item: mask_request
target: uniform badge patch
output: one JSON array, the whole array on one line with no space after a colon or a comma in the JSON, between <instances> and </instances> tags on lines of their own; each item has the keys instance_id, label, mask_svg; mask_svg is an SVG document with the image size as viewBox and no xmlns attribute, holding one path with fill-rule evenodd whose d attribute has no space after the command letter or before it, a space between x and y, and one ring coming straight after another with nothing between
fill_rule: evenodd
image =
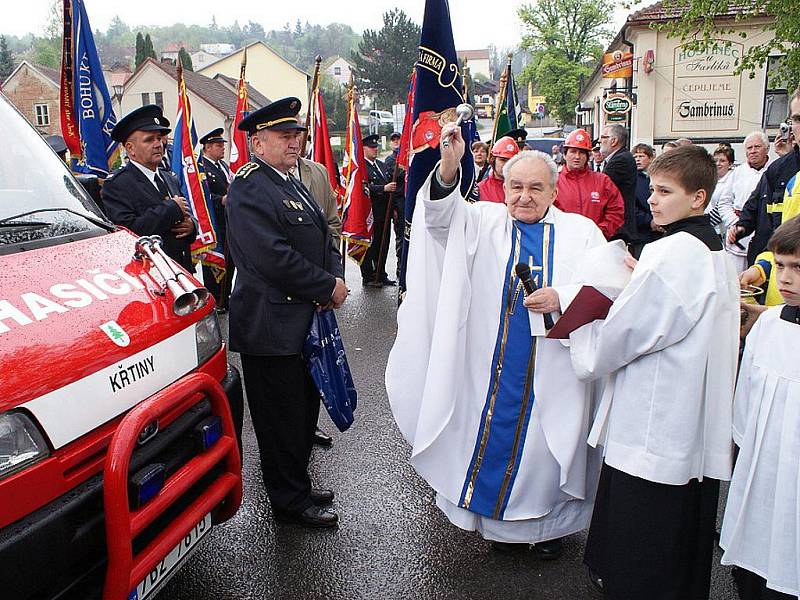
<instances>
[{"instance_id":1,"label":"uniform badge patch","mask_svg":"<svg viewBox=\"0 0 800 600\"><path fill-rule=\"evenodd\" d=\"M100 329L117 345L121 347L125 347L129 345L130 341L130 338L126 332L113 320L100 325Z\"/></svg>"},{"instance_id":2,"label":"uniform badge patch","mask_svg":"<svg viewBox=\"0 0 800 600\"><path fill-rule=\"evenodd\" d=\"M249 176L252 172L259 169L258 163L254 162L248 162L238 169L236 174L236 178L245 178Z\"/></svg>"}]
</instances>

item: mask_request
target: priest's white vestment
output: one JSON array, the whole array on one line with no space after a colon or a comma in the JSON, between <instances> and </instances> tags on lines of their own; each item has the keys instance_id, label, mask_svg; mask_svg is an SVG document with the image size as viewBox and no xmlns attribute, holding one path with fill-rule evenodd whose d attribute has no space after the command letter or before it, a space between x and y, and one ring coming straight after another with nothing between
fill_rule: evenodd
<instances>
[{"instance_id":1,"label":"priest's white vestment","mask_svg":"<svg viewBox=\"0 0 800 600\"><path fill-rule=\"evenodd\" d=\"M793 596L800 595L800 373L796 365L800 347L800 325L780 318L785 306L777 306L763 313L748 334L734 401L733 438L740 449L728 497L722 528L720 544L724 551L721 564L737 565L764 578L768 588Z\"/></svg>"},{"instance_id":2,"label":"priest's white vestment","mask_svg":"<svg viewBox=\"0 0 800 600\"><path fill-rule=\"evenodd\" d=\"M392 410L401 431L412 447L411 464L437 493L437 506L460 528L479 531L488 540L531 543L556 538L584 529L589 522L601 462L599 454L585 443L594 414L595 384L578 381L571 367L569 350L564 342L531 336L531 326L542 319L521 306L524 292L512 268L516 262L528 262L539 286L550 285L558 292L563 311L580 288L572 282L585 250L605 243L603 235L591 220L550 207L539 224L523 224L511 218L505 205L486 202L467 204L457 190L441 200L430 200L430 177L418 194L408 261L407 294L398 312L398 334L387 365L386 384ZM504 393L501 378L521 375L526 382L523 394ZM510 358L526 342L531 349L518 369ZM536 247L532 254L525 251L526 242ZM500 413L511 407L513 419Z\"/></svg>"}]
</instances>

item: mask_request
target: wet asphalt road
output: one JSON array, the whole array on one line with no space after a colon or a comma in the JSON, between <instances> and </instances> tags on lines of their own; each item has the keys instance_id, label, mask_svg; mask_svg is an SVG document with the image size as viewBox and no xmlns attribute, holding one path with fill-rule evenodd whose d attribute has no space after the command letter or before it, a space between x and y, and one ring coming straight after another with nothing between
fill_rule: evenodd
<instances>
[{"instance_id":1,"label":"wet asphalt road","mask_svg":"<svg viewBox=\"0 0 800 600\"><path fill-rule=\"evenodd\" d=\"M396 329L396 288L362 289L356 264L348 260L347 275L352 294L337 315L348 352L348 359L360 395L355 424L344 435L338 432L321 409L320 423L335 439L331 449L314 449L310 470L316 486L333 488L337 495L334 506L340 516L340 527L331 531L312 530L273 522L260 474L258 453L249 415L245 416L244 443L245 492L242 507L232 520L214 528L184 566L158 595L158 600L327 599L410 599L430 600L525 599L592 600L600 598L589 585L581 559L586 535L582 533L567 537L564 558L555 562L540 562L530 551L511 555L495 552L479 535L452 527L434 505L432 492L407 463L410 449L396 429L385 393L383 373ZM727 568L719 566L719 552L715 557L711 599L724 600L737 598ZM239 355L231 354L230 360L239 367Z\"/></svg>"}]
</instances>

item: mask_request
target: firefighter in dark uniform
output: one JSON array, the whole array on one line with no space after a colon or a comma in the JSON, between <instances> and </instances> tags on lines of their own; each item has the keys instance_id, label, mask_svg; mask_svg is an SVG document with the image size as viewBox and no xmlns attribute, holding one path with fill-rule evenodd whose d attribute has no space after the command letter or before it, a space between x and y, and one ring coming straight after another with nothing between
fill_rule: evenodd
<instances>
[{"instance_id":1,"label":"firefighter in dark uniform","mask_svg":"<svg viewBox=\"0 0 800 600\"><path fill-rule=\"evenodd\" d=\"M332 490L312 489L307 469L321 401L301 354L315 309L340 307L347 295L340 255L332 243L328 222L306 187L290 173L299 157L300 135L306 129L296 121L302 103L296 98L283 98L257 110L241 121L238 127L250 134L253 161L240 167L231 185L225 206L229 247L238 271L230 300L229 334L231 351L240 352L247 398L259 448L263 477L275 518L313 527L329 527L337 525L337 513L325 508L334 499Z\"/></svg>"},{"instance_id":2,"label":"firefighter in dark uniform","mask_svg":"<svg viewBox=\"0 0 800 600\"><path fill-rule=\"evenodd\" d=\"M397 191L397 184L391 180L392 174L387 172L387 168L378 158L378 135L374 134L362 138L368 179L368 184L372 208L373 224L372 241L361 265L362 281L365 286L371 287L396 286L396 281L388 278L385 267L391 232L387 229L384 236L384 230L390 195Z\"/></svg>"},{"instance_id":3,"label":"firefighter in dark uniform","mask_svg":"<svg viewBox=\"0 0 800 600\"><path fill-rule=\"evenodd\" d=\"M163 138L170 130L169 121L163 116L161 108L156 105L147 105L133 111L121 119L112 130L112 139L122 144L125 149L129 159L127 164L107 178L102 188L102 197L106 214L113 223L126 227L138 235L159 235L163 240L163 249L170 257L190 272L194 269L191 257L190 247L196 236L197 227L191 217L187 201L181 196L177 179L172 172L159 168L164 153Z\"/></svg>"},{"instance_id":4,"label":"firefighter in dark uniform","mask_svg":"<svg viewBox=\"0 0 800 600\"><path fill-rule=\"evenodd\" d=\"M211 197L211 205L213 212L215 232L220 246L224 249L226 245L226 227L224 209L229 186L232 176L230 169L223 159L225 152L225 141L222 127L212 130L199 139L203 149L199 158L199 163L206 176L206 180ZM212 269L204 264L203 269L203 278L205 286L215 298L218 311L223 313L227 308L228 301L227 291L224 298L222 292L223 287L222 282L217 282ZM226 270L233 267L226 263Z\"/></svg>"}]
</instances>

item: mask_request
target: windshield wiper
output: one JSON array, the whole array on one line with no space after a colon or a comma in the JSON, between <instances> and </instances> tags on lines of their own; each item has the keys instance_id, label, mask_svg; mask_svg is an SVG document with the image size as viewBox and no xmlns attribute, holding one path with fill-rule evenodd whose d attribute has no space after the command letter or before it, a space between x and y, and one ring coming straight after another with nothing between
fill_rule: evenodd
<instances>
[{"instance_id":1,"label":"windshield wiper","mask_svg":"<svg viewBox=\"0 0 800 600\"><path fill-rule=\"evenodd\" d=\"M0 228L39 228L48 227L52 224L46 222L40 221L10 221L3 219L0 223Z\"/></svg>"},{"instance_id":2,"label":"windshield wiper","mask_svg":"<svg viewBox=\"0 0 800 600\"><path fill-rule=\"evenodd\" d=\"M59 212L64 211L82 217L88 221L108 231L116 231L116 227L113 225L95 217L66 207L60 207L56 208L44 208L36 209L7 217L0 220L0 227L9 222L13 222L22 217L43 212ZM19 222L24 224L41 223L48 226L53 224L47 223L37 221L35 222Z\"/></svg>"}]
</instances>

